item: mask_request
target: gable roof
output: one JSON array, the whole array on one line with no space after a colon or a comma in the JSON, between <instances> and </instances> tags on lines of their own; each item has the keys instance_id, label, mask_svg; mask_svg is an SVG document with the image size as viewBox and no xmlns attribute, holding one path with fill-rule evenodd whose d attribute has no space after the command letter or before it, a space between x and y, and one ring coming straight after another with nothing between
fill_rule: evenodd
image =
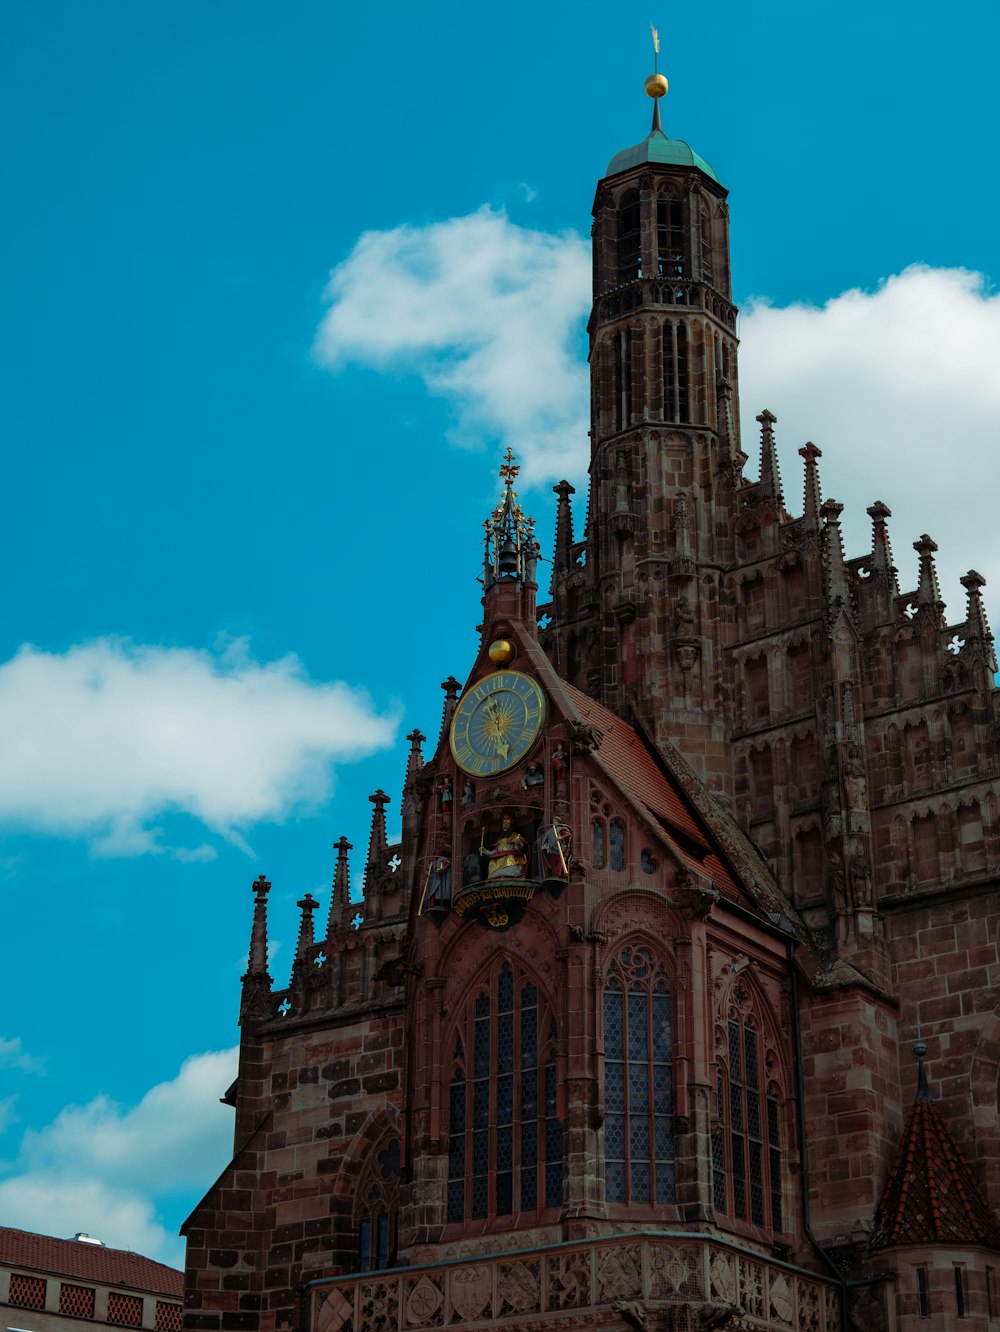
<instances>
[{"instance_id":1,"label":"gable roof","mask_svg":"<svg viewBox=\"0 0 1000 1332\"><path fill-rule=\"evenodd\" d=\"M0 1226L0 1264L59 1277L68 1277L119 1288L128 1288L180 1300L183 1295L183 1272L135 1253L73 1239L63 1239Z\"/></svg>"},{"instance_id":2,"label":"gable roof","mask_svg":"<svg viewBox=\"0 0 1000 1332\"><path fill-rule=\"evenodd\" d=\"M756 905L744 891L701 820L696 816L681 792L640 734L634 728L596 701L562 680L561 685L579 715L601 735L593 757L598 766L603 767L621 790L647 815L682 864L694 872L708 878L719 892L731 900L738 900L749 906Z\"/></svg>"},{"instance_id":3,"label":"gable roof","mask_svg":"<svg viewBox=\"0 0 1000 1332\"><path fill-rule=\"evenodd\" d=\"M929 1097L921 1057L919 1093L905 1124L882 1197L870 1243L872 1249L905 1244L943 1243L1000 1245L1000 1229L966 1161L954 1141L936 1104Z\"/></svg>"}]
</instances>

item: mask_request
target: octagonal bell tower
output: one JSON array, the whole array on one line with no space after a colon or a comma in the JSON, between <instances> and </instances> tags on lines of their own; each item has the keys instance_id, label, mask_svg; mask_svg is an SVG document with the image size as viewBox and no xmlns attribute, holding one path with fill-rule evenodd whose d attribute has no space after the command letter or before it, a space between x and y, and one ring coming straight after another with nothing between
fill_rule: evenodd
<instances>
[{"instance_id":1,"label":"octagonal bell tower","mask_svg":"<svg viewBox=\"0 0 1000 1332\"><path fill-rule=\"evenodd\" d=\"M648 137L615 155L597 189L593 212L593 307L589 325L591 388L590 504L583 541L573 541L568 486L556 487L560 502L549 649L564 676L623 716L636 717L656 739L681 739L702 775L721 791L729 779L698 761L724 738L721 608L717 572L733 559L732 514L745 460L738 437L737 310L732 302L726 192L712 167L685 143L664 134L659 105L668 83L657 73L645 85L655 104Z\"/></svg>"}]
</instances>

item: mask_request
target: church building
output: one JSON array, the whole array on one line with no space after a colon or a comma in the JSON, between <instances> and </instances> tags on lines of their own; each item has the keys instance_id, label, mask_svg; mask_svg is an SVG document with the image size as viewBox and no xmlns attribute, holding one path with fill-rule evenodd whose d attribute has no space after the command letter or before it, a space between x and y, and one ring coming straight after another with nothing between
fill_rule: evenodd
<instances>
[{"instance_id":1,"label":"church building","mask_svg":"<svg viewBox=\"0 0 1000 1332\"><path fill-rule=\"evenodd\" d=\"M194 1332L414 1332L499 1326L515 1332L758 1330L769 1332L1000 1332L1000 931L1000 693L978 572L962 577L961 611L949 622L927 534L896 567L886 502L871 503L871 549L845 554L838 501L822 496L820 449L806 442L794 486L782 484L771 411L761 410L752 481L740 435L737 312L732 302L726 190L707 161L661 128L662 75L651 76L652 132L610 161L594 197L590 485L586 500L559 483L551 585L543 602L537 582L539 548L516 491L517 462L508 452L486 532L481 645L463 681L446 679L440 733L430 741L414 729L402 789L402 842L387 844L385 791L374 792L361 902L351 900L348 841L339 839L329 907L305 894L289 984L276 989L267 967L268 881L255 881L249 966L243 980L233 1159L188 1219L185 1327Z\"/></svg>"}]
</instances>

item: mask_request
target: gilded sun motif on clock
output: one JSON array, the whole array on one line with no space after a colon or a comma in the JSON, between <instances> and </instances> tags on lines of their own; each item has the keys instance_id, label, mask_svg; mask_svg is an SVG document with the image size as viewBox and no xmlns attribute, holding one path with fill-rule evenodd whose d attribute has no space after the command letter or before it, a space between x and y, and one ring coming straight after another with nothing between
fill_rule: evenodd
<instances>
[{"instance_id":1,"label":"gilded sun motif on clock","mask_svg":"<svg viewBox=\"0 0 1000 1332\"><path fill-rule=\"evenodd\" d=\"M462 696L452 720L450 743L453 756L461 769L474 776L487 776L508 770L521 761L533 746L542 728L545 714L544 695L535 681L521 672L503 671L488 675Z\"/></svg>"}]
</instances>

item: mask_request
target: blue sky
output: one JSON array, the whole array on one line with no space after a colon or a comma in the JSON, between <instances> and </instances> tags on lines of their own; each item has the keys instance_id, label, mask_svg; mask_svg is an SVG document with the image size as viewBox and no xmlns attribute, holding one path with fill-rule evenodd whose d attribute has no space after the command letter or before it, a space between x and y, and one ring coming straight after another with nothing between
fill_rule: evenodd
<instances>
[{"instance_id":1,"label":"blue sky","mask_svg":"<svg viewBox=\"0 0 1000 1332\"><path fill-rule=\"evenodd\" d=\"M809 437L822 447L824 490L844 502L849 555L865 549L868 503L885 499L903 587L916 586L915 539L926 530L939 542L943 589L952 622L965 614L958 574L980 568L995 621L1000 564L991 535L1000 411L993 74L998 12L980 4L961 26L925 4L801 4L717 4L707 31L693 8L655 15L634 4L507 4L502 13L446 2L434 6L226 3L31 3L0 10L3 208L4 617L0 623L0 891L6 930L4 1019L0 1023L0 1223L63 1233L84 1230L176 1262L176 1226L225 1160L230 1113L215 1103L228 1082L253 877L273 879L274 977L286 980L300 894L327 892L335 837L351 838L359 886L373 789L399 795L406 732L416 725L436 740L444 677L464 677L474 652L481 523L495 500L497 459L510 442L526 462L525 503L549 539L552 481L585 470L587 243L593 189L609 158L648 130L649 18L662 29L667 132L690 141L729 187L745 422L766 405L775 413L789 507L801 505L798 447Z\"/></svg>"}]
</instances>

